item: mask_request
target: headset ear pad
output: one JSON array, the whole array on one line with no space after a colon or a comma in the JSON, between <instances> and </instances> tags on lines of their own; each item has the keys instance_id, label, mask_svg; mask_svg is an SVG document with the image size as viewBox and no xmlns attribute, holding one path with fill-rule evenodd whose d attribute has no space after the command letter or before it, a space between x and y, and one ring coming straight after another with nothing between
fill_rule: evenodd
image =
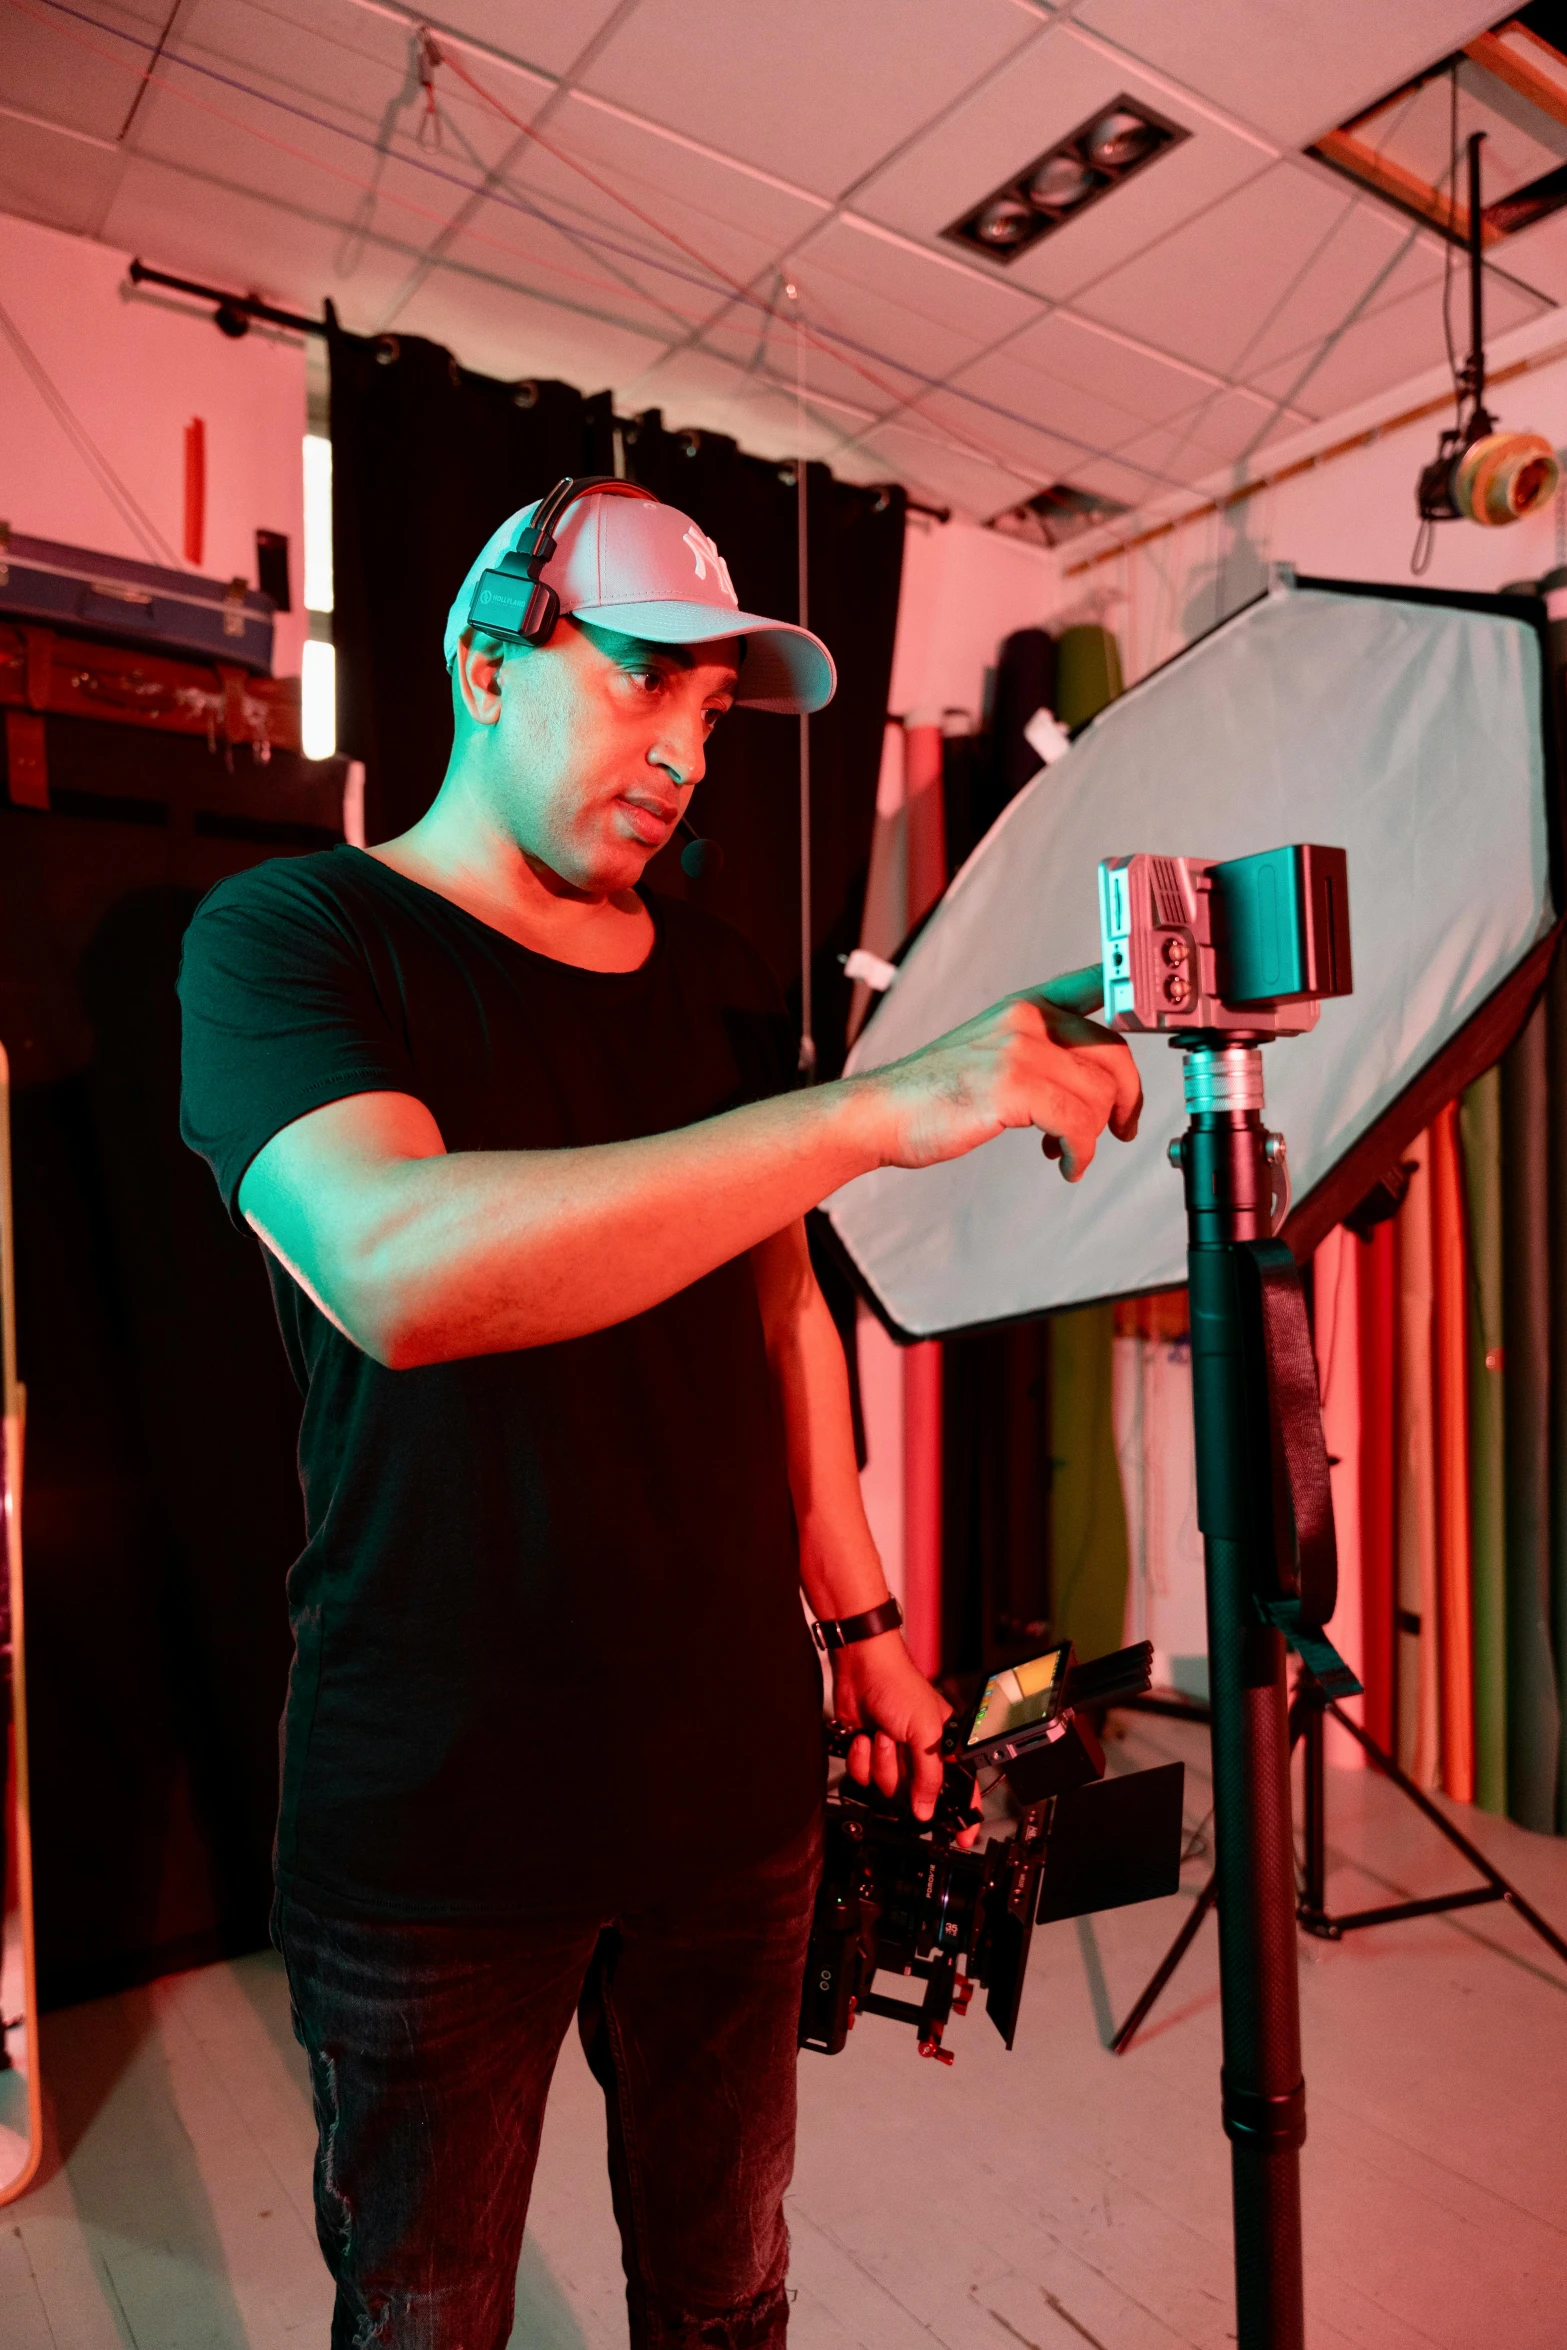
<instances>
[{"instance_id":1,"label":"headset ear pad","mask_svg":"<svg viewBox=\"0 0 1567 2350\"><path fill-rule=\"evenodd\" d=\"M542 646L551 639L560 616L559 596L553 588L541 582L535 582L520 621L518 635L522 641L533 647Z\"/></svg>"}]
</instances>

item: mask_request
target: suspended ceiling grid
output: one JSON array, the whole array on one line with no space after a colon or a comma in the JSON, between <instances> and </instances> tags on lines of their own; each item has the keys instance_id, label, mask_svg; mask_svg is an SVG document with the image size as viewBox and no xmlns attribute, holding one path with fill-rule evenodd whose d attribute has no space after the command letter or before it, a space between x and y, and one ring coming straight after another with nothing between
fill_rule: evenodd
<instances>
[{"instance_id":1,"label":"suspended ceiling grid","mask_svg":"<svg viewBox=\"0 0 1567 2350\"><path fill-rule=\"evenodd\" d=\"M1059 480L1134 508L1229 470L1248 471L1269 442L1394 386L1442 358L1441 239L1301 151L1496 21L1464 0L1180 0L1073 0L724 0L448 0L443 20L373 0L0 0L0 207L95 238L163 267L314 312L329 294L350 328L439 338L467 365L508 377L556 376L778 456L797 447L802 378L808 446L849 478L886 479L982 519ZM942 241L947 223L1097 109L1126 94L1190 134L1135 178L1004 268ZM1489 269L1489 323L1498 334L1567 299L1567 217L1512 237ZM445 55L421 80L419 23Z\"/></svg>"}]
</instances>

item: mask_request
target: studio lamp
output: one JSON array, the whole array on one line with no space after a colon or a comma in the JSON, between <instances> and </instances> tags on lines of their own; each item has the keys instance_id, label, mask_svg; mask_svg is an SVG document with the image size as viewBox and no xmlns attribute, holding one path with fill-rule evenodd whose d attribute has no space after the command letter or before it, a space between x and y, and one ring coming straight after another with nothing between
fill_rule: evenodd
<instances>
[{"instance_id":1,"label":"studio lamp","mask_svg":"<svg viewBox=\"0 0 1567 2350\"><path fill-rule=\"evenodd\" d=\"M1437 457L1420 472L1416 496L1422 527L1413 568L1421 571L1429 557L1430 527L1438 522L1466 518L1489 528L1516 521L1547 504L1556 491L1561 472L1550 442L1541 433L1500 431L1484 404L1485 377L1480 156L1483 133L1474 133L1468 141L1468 236L1471 348L1459 379L1460 415L1458 423L1441 434Z\"/></svg>"}]
</instances>

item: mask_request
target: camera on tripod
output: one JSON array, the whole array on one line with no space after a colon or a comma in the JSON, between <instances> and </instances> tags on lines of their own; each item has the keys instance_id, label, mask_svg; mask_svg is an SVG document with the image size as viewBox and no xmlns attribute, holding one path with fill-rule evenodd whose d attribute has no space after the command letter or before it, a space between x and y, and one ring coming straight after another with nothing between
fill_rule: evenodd
<instances>
[{"instance_id":1,"label":"camera on tripod","mask_svg":"<svg viewBox=\"0 0 1567 2350\"><path fill-rule=\"evenodd\" d=\"M858 2016L871 2013L915 2026L920 2055L951 2064L942 2036L951 2015L966 2013L975 1987L987 1990L986 2010L1010 2050L1013 2045L1034 1926L1171 1893L1179 1886L1184 1769L1177 1763L1106 1778L1106 1758L1086 1712L1148 1689L1152 1649L1147 1642L1080 1666L1068 1643L990 1677L975 1704L946 1725L944 1780L932 1820L919 1824L902 1795L889 1799L845 1776L827 1798L825 1859L807 1959L799 2036L802 2047L840 2053ZM991 1838L982 1850L961 1851L956 1840L975 1825L974 1796L982 1773L994 1769L1020 1811L1014 1835ZM871 1987L879 1972L923 1983L919 2000L888 1997ZM829 1726L829 1750L843 1757L862 1731L836 1722Z\"/></svg>"},{"instance_id":2,"label":"camera on tripod","mask_svg":"<svg viewBox=\"0 0 1567 2350\"><path fill-rule=\"evenodd\" d=\"M1296 844L1226 861L1146 854L1108 859L1098 869L1107 1024L1128 1032L1232 1031L1257 1038L1307 1032L1318 1022L1320 998L1351 993L1347 859L1342 849Z\"/></svg>"}]
</instances>

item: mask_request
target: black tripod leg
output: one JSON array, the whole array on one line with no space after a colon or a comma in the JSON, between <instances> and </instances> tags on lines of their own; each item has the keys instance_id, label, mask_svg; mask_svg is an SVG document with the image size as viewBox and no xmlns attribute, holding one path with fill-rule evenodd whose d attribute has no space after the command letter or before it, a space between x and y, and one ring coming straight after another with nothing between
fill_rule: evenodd
<instances>
[{"instance_id":1,"label":"black tripod leg","mask_svg":"<svg viewBox=\"0 0 1567 2350\"><path fill-rule=\"evenodd\" d=\"M1211 1676L1214 1712L1214 1777L1224 2063L1221 2085L1225 2126L1231 2141L1239 2350L1303 2350L1299 2149L1305 2130L1298 2010L1294 1856L1290 1822L1289 1749L1282 1636L1248 1621L1254 1569L1246 1545L1207 1537Z\"/></svg>"},{"instance_id":2,"label":"black tripod leg","mask_svg":"<svg viewBox=\"0 0 1567 2350\"><path fill-rule=\"evenodd\" d=\"M1301 1676L1291 1708L1292 1744L1296 1736L1303 1742L1303 1861L1297 1910L1300 1923L1308 1931L1325 1938L1337 1938L1326 1910L1326 1809L1324 1698L1317 1685Z\"/></svg>"},{"instance_id":3,"label":"black tripod leg","mask_svg":"<svg viewBox=\"0 0 1567 2350\"><path fill-rule=\"evenodd\" d=\"M1502 1900L1507 1903L1558 1956L1567 1963L1567 1944L1505 1877L1347 1713L1331 1698L1324 1699L1326 1709L1360 1745L1374 1763L1461 1854ZM1429 1911L1430 1905L1410 1905L1410 1913ZM1467 1906L1463 1896L1453 1898L1452 1906Z\"/></svg>"},{"instance_id":4,"label":"black tripod leg","mask_svg":"<svg viewBox=\"0 0 1567 2350\"><path fill-rule=\"evenodd\" d=\"M1110 2044L1111 2051L1118 2055L1125 2052L1175 1972L1216 1900L1218 1879L1215 1874L1210 1876L1170 1949Z\"/></svg>"}]
</instances>

